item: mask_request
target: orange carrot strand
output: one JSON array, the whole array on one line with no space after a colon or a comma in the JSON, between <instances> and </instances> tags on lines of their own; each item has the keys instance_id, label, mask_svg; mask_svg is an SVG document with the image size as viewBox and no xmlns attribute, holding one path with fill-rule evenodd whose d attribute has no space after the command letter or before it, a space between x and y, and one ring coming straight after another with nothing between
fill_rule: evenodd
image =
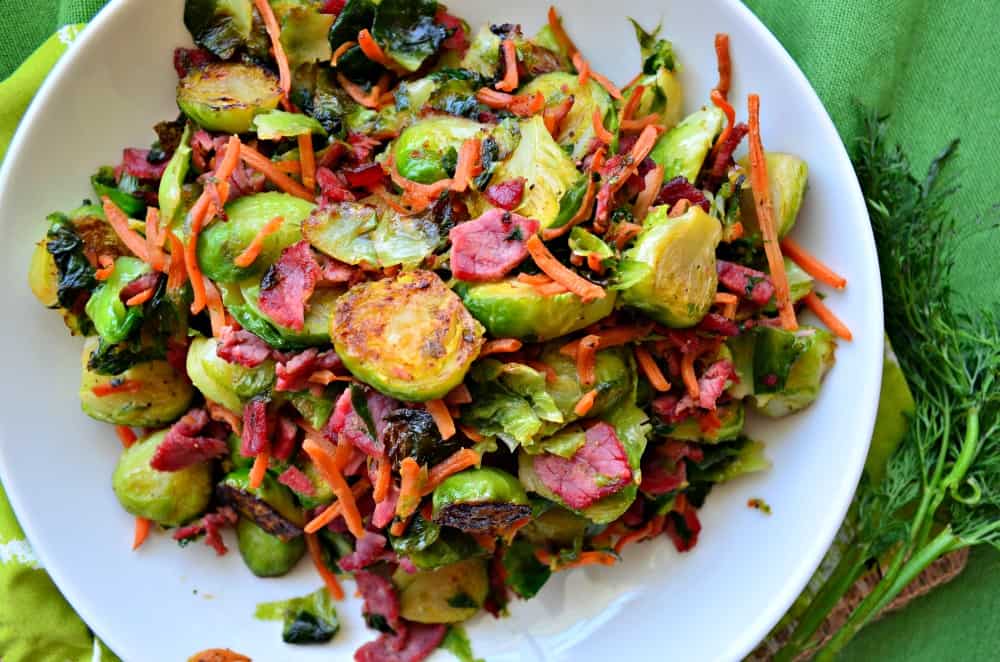
<instances>
[{"instance_id":1,"label":"orange carrot strand","mask_svg":"<svg viewBox=\"0 0 1000 662\"><path fill-rule=\"evenodd\" d=\"M780 243L783 254L786 255L809 275L826 284L837 289L843 289L847 284L847 280L828 267L816 257L812 255L796 242L790 238L786 237Z\"/></svg>"},{"instance_id":2,"label":"orange carrot strand","mask_svg":"<svg viewBox=\"0 0 1000 662\"><path fill-rule=\"evenodd\" d=\"M442 399L427 401L425 405L426 410L430 413L434 420L442 439L448 439L454 435L456 431L455 424L449 411L447 406Z\"/></svg>"},{"instance_id":3,"label":"orange carrot strand","mask_svg":"<svg viewBox=\"0 0 1000 662\"><path fill-rule=\"evenodd\" d=\"M311 133L298 136L297 140L299 149L301 177L303 186L310 191L314 191L316 184L315 176L316 170L316 163Z\"/></svg>"},{"instance_id":4,"label":"orange carrot strand","mask_svg":"<svg viewBox=\"0 0 1000 662\"><path fill-rule=\"evenodd\" d=\"M245 268L251 266L260 254L263 248L264 242L267 237L278 231L284 221L284 217L278 216L267 222L255 236L247 247L232 262L238 267Z\"/></svg>"},{"instance_id":5,"label":"orange carrot strand","mask_svg":"<svg viewBox=\"0 0 1000 662\"><path fill-rule=\"evenodd\" d=\"M331 597L335 600L342 600L346 596L335 575L327 566L324 560L321 546L318 537L313 533L307 533L305 536L306 544L315 568L321 577Z\"/></svg>"},{"instance_id":6,"label":"orange carrot strand","mask_svg":"<svg viewBox=\"0 0 1000 662\"><path fill-rule=\"evenodd\" d=\"M132 548L133 551L139 549L148 537L151 527L151 521L146 518L137 516L135 519L135 524Z\"/></svg>"},{"instance_id":7,"label":"orange carrot strand","mask_svg":"<svg viewBox=\"0 0 1000 662\"><path fill-rule=\"evenodd\" d=\"M267 451L261 451L256 456L253 464L249 473L249 480L248 484L251 489L257 489L262 483L265 477L271 454Z\"/></svg>"},{"instance_id":8,"label":"orange carrot strand","mask_svg":"<svg viewBox=\"0 0 1000 662\"><path fill-rule=\"evenodd\" d=\"M512 92L517 89L519 82L517 56L516 46L512 40L506 39L501 42L501 50L505 67L504 77L500 81L496 83L495 87L499 90L507 92Z\"/></svg>"},{"instance_id":9,"label":"orange carrot strand","mask_svg":"<svg viewBox=\"0 0 1000 662\"><path fill-rule=\"evenodd\" d=\"M844 340L848 341L852 341L853 335L849 328L830 310L814 292L811 292L803 298L803 302L835 335Z\"/></svg>"}]
</instances>

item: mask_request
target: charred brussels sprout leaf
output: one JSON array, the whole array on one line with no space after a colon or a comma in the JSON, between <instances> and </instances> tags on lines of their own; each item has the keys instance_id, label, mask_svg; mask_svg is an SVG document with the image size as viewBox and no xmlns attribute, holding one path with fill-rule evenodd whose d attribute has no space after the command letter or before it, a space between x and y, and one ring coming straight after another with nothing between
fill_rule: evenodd
<instances>
[{"instance_id":1,"label":"charred brussels sprout leaf","mask_svg":"<svg viewBox=\"0 0 1000 662\"><path fill-rule=\"evenodd\" d=\"M331 640L339 628L339 624L320 619L309 611L301 611L285 625L282 635L283 641L288 644L300 644L323 643Z\"/></svg>"},{"instance_id":2,"label":"charred brussels sprout leaf","mask_svg":"<svg viewBox=\"0 0 1000 662\"><path fill-rule=\"evenodd\" d=\"M703 447L703 459L699 462L688 462L688 479L692 485L724 482L745 474L769 469L771 465L764 455L764 445L760 442L743 437L734 441Z\"/></svg>"},{"instance_id":3,"label":"charred brussels sprout leaf","mask_svg":"<svg viewBox=\"0 0 1000 662\"><path fill-rule=\"evenodd\" d=\"M438 9L438 3L434 0L383 0L376 7L372 35L380 43L387 54L407 71L413 72L420 68L424 61L436 52L447 35L445 27L433 21Z\"/></svg>"},{"instance_id":4,"label":"charred brussels sprout leaf","mask_svg":"<svg viewBox=\"0 0 1000 662\"><path fill-rule=\"evenodd\" d=\"M91 185L98 198L106 196L120 208L128 217L140 217L146 209L146 202L127 191L129 182L134 183L134 179L127 174L123 175L121 181L117 183L113 168L105 166L100 168L91 178Z\"/></svg>"},{"instance_id":5,"label":"charred brussels sprout leaf","mask_svg":"<svg viewBox=\"0 0 1000 662\"><path fill-rule=\"evenodd\" d=\"M432 546L439 538L441 534L441 527L432 521L426 520L418 514L412 520L402 536L397 537L390 534L390 542L394 551L400 555L410 555L424 550Z\"/></svg>"},{"instance_id":6,"label":"charred brussels sprout leaf","mask_svg":"<svg viewBox=\"0 0 1000 662\"><path fill-rule=\"evenodd\" d=\"M433 418L425 409L402 408L393 411L386 418L383 435L389 456L395 467L407 457L414 457L420 464L433 465L443 460L462 446L455 436L448 440L442 440Z\"/></svg>"},{"instance_id":7,"label":"charred brussels sprout leaf","mask_svg":"<svg viewBox=\"0 0 1000 662\"><path fill-rule=\"evenodd\" d=\"M392 278L358 284L338 299L331 325L331 338L346 367L357 377L387 395L409 401L424 401L442 397L462 381L483 342L482 326L467 312L460 299L433 272L416 271L403 273Z\"/></svg>"},{"instance_id":8,"label":"charred brussels sprout leaf","mask_svg":"<svg viewBox=\"0 0 1000 662\"><path fill-rule=\"evenodd\" d=\"M445 527L441 529L439 534L432 543L421 549L411 549L407 555L419 570L434 570L467 559L483 556L485 552L469 534L450 528Z\"/></svg>"},{"instance_id":9,"label":"charred brussels sprout leaf","mask_svg":"<svg viewBox=\"0 0 1000 662\"><path fill-rule=\"evenodd\" d=\"M264 140L278 140L284 138L314 134L325 135L326 131L316 119L300 113L291 113L275 109L258 115L253 118L253 125L258 137Z\"/></svg>"},{"instance_id":10,"label":"charred brussels sprout leaf","mask_svg":"<svg viewBox=\"0 0 1000 662\"><path fill-rule=\"evenodd\" d=\"M284 621L283 642L290 644L300 644L321 643L330 641L339 629L339 619L331 597L326 589L321 589L309 595L284 601L259 604L254 615L262 620L280 620Z\"/></svg>"},{"instance_id":11,"label":"charred brussels sprout leaf","mask_svg":"<svg viewBox=\"0 0 1000 662\"><path fill-rule=\"evenodd\" d=\"M90 293L97 285L94 269L84 255L84 242L77 234L72 223L64 214L49 215L50 227L47 234L46 249L54 260L58 273L57 298L59 305L68 309L75 305L80 295Z\"/></svg>"},{"instance_id":12,"label":"charred brussels sprout leaf","mask_svg":"<svg viewBox=\"0 0 1000 662\"><path fill-rule=\"evenodd\" d=\"M506 574L506 584L523 599L529 599L535 596L552 575L549 567L539 562L534 554L536 547L523 539L516 539L504 552L502 561Z\"/></svg>"},{"instance_id":13,"label":"charred brussels sprout leaf","mask_svg":"<svg viewBox=\"0 0 1000 662\"><path fill-rule=\"evenodd\" d=\"M246 468L230 473L216 488L216 497L221 502L231 505L245 517L251 520L265 532L285 542L301 536L305 518L303 511L296 505L291 491L267 474L259 487L251 488L249 484L249 473Z\"/></svg>"},{"instance_id":14,"label":"charred brussels sprout leaf","mask_svg":"<svg viewBox=\"0 0 1000 662\"><path fill-rule=\"evenodd\" d=\"M281 97L281 91L277 77L262 67L239 63L211 63L202 68L190 71L177 85L177 103L181 110L191 119L206 130L230 133L243 133L250 130L255 116L276 108Z\"/></svg>"},{"instance_id":15,"label":"charred brussels sprout leaf","mask_svg":"<svg viewBox=\"0 0 1000 662\"><path fill-rule=\"evenodd\" d=\"M184 11L184 23L191 34L196 44L209 51L221 59L229 59L241 48L250 35L253 19L252 0L186 0Z\"/></svg>"},{"instance_id":16,"label":"charred brussels sprout leaf","mask_svg":"<svg viewBox=\"0 0 1000 662\"><path fill-rule=\"evenodd\" d=\"M350 41L356 41L358 33L361 29L371 28L375 17L375 3L370 0L348 0L336 18L330 30L328 37L331 48L335 50L344 43Z\"/></svg>"}]
</instances>

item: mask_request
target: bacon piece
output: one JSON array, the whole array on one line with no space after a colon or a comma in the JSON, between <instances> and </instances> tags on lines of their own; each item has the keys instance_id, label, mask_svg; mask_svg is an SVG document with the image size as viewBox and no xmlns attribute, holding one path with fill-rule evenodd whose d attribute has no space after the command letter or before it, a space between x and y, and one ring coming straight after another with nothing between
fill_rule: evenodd
<instances>
[{"instance_id":1,"label":"bacon piece","mask_svg":"<svg viewBox=\"0 0 1000 662\"><path fill-rule=\"evenodd\" d=\"M765 273L739 264L722 260L717 260L717 271L720 284L728 290L743 298L747 298L753 303L760 306L766 305L774 295L775 288L769 276Z\"/></svg>"},{"instance_id":2,"label":"bacon piece","mask_svg":"<svg viewBox=\"0 0 1000 662\"><path fill-rule=\"evenodd\" d=\"M359 276L359 270L358 268L325 255L319 254L316 258L321 270L321 277L317 284L318 288L335 286L354 281Z\"/></svg>"},{"instance_id":3,"label":"bacon piece","mask_svg":"<svg viewBox=\"0 0 1000 662\"><path fill-rule=\"evenodd\" d=\"M469 39L462 21L456 17L448 13L440 6L435 17L435 22L445 27L451 33L441 44L444 49L458 51L459 55L464 55L470 45Z\"/></svg>"},{"instance_id":4,"label":"bacon piece","mask_svg":"<svg viewBox=\"0 0 1000 662\"><path fill-rule=\"evenodd\" d=\"M350 190L345 176L341 173L335 173L327 167L319 167L316 173L316 182L320 189L321 200L320 201L322 205L328 205L346 201L355 201L356 197Z\"/></svg>"},{"instance_id":5,"label":"bacon piece","mask_svg":"<svg viewBox=\"0 0 1000 662\"><path fill-rule=\"evenodd\" d=\"M522 201L526 179L520 177L510 180L490 185L485 192L485 196L490 203L494 206L509 211L511 211L519 206Z\"/></svg>"},{"instance_id":6,"label":"bacon piece","mask_svg":"<svg viewBox=\"0 0 1000 662\"><path fill-rule=\"evenodd\" d=\"M665 533L673 542L678 552L687 552L697 544L698 536L701 530L701 525L694 508L681 493L675 506L675 511L669 514L665 526Z\"/></svg>"},{"instance_id":7,"label":"bacon piece","mask_svg":"<svg viewBox=\"0 0 1000 662\"><path fill-rule=\"evenodd\" d=\"M452 243L451 266L454 276L460 280L482 282L499 280L524 260L529 253L525 245L527 238L538 231L540 222L498 209L488 211L475 220L460 224L452 229L449 236Z\"/></svg>"},{"instance_id":8,"label":"bacon piece","mask_svg":"<svg viewBox=\"0 0 1000 662\"><path fill-rule=\"evenodd\" d=\"M205 514L200 521L177 529L173 535L174 539L180 541L189 541L205 534L205 543L214 548L218 556L224 555L228 551L221 536L221 530L227 526L234 526L238 520L238 515L230 506L222 506L214 512Z\"/></svg>"},{"instance_id":9,"label":"bacon piece","mask_svg":"<svg viewBox=\"0 0 1000 662\"><path fill-rule=\"evenodd\" d=\"M321 270L313 255L308 241L302 240L284 250L276 263L269 268L262 280L260 289L259 304L262 312L280 325L301 331L304 327L305 308L322 274Z\"/></svg>"},{"instance_id":10,"label":"bacon piece","mask_svg":"<svg viewBox=\"0 0 1000 662\"><path fill-rule=\"evenodd\" d=\"M326 431L327 437L334 440L343 438L350 442L354 447L360 450L366 455L382 459L385 455L384 446L381 441L372 438L364 421L354 408L351 399L352 395L351 390L347 389L342 393L335 406L334 412L331 416Z\"/></svg>"},{"instance_id":11,"label":"bacon piece","mask_svg":"<svg viewBox=\"0 0 1000 662\"><path fill-rule=\"evenodd\" d=\"M733 364L727 360L721 360L712 364L699 379L699 400L698 404L702 409L715 410L717 401L723 393L729 381L738 380Z\"/></svg>"},{"instance_id":12,"label":"bacon piece","mask_svg":"<svg viewBox=\"0 0 1000 662\"><path fill-rule=\"evenodd\" d=\"M319 13L325 14L338 15L342 12L346 4L347 0L325 0L323 4L319 9Z\"/></svg>"},{"instance_id":13,"label":"bacon piece","mask_svg":"<svg viewBox=\"0 0 1000 662\"><path fill-rule=\"evenodd\" d=\"M156 272L152 272L141 275L124 286L120 292L119 299L122 303L126 303L131 298L147 290L153 289L157 288L163 274Z\"/></svg>"},{"instance_id":14,"label":"bacon piece","mask_svg":"<svg viewBox=\"0 0 1000 662\"><path fill-rule=\"evenodd\" d=\"M578 510L586 508L605 496L615 493L625 486L632 476L623 444L618 438L613 427L606 422L597 422L586 431L586 443L569 459L547 453L534 457L534 468L541 481L570 507Z\"/></svg>"},{"instance_id":15,"label":"bacon piece","mask_svg":"<svg viewBox=\"0 0 1000 662\"><path fill-rule=\"evenodd\" d=\"M178 77L183 78L193 69L199 69L211 62L215 61L214 55L207 51L199 48L192 49L184 48L175 48L173 58L173 65Z\"/></svg>"},{"instance_id":16,"label":"bacon piece","mask_svg":"<svg viewBox=\"0 0 1000 662\"><path fill-rule=\"evenodd\" d=\"M279 460L288 460L292 455L295 450L298 432L298 427L294 421L283 416L279 416L275 427L274 438L272 442L272 456Z\"/></svg>"},{"instance_id":17,"label":"bacon piece","mask_svg":"<svg viewBox=\"0 0 1000 662\"><path fill-rule=\"evenodd\" d=\"M395 484L391 484L386 498L382 501L376 504L372 517L372 526L380 529L389 525L394 517L399 496L399 489Z\"/></svg>"},{"instance_id":18,"label":"bacon piece","mask_svg":"<svg viewBox=\"0 0 1000 662\"><path fill-rule=\"evenodd\" d=\"M215 355L230 363L234 363L250 368L258 366L271 357L271 347L261 339L248 331L230 326L226 326L222 328Z\"/></svg>"},{"instance_id":19,"label":"bacon piece","mask_svg":"<svg viewBox=\"0 0 1000 662\"><path fill-rule=\"evenodd\" d=\"M684 176L678 176L665 183L661 189L654 203L656 205L666 205L671 207L682 199L686 199L693 205L701 206L704 211L708 212L710 208L710 204L703 192L695 187Z\"/></svg>"},{"instance_id":20,"label":"bacon piece","mask_svg":"<svg viewBox=\"0 0 1000 662\"><path fill-rule=\"evenodd\" d=\"M407 625L403 620L400 614L400 607L398 595L391 581L383 577L364 570L360 570L353 574L360 592L363 599L362 613L367 618L371 616L381 616L389 627L394 631L397 636L406 637Z\"/></svg>"},{"instance_id":21,"label":"bacon piece","mask_svg":"<svg viewBox=\"0 0 1000 662\"><path fill-rule=\"evenodd\" d=\"M307 379L316 371L325 370L335 371L344 367L340 358L333 349L322 352L315 348L310 348L298 354L279 356L276 371L277 380L275 387L275 391L301 391L308 390L312 385Z\"/></svg>"},{"instance_id":22,"label":"bacon piece","mask_svg":"<svg viewBox=\"0 0 1000 662\"><path fill-rule=\"evenodd\" d=\"M301 471L297 466L289 466L278 478L278 482L285 485L296 492L308 496L315 496L317 492L315 486L306 474Z\"/></svg>"},{"instance_id":23,"label":"bacon piece","mask_svg":"<svg viewBox=\"0 0 1000 662\"><path fill-rule=\"evenodd\" d=\"M268 415L267 408L267 402L261 398L253 398L244 406L243 415L243 427L240 452L243 457L255 457L263 451L270 451L270 440L273 424Z\"/></svg>"},{"instance_id":24,"label":"bacon piece","mask_svg":"<svg viewBox=\"0 0 1000 662\"><path fill-rule=\"evenodd\" d=\"M350 132L347 137L347 141L351 149L351 159L358 165L371 161L374 149L380 146L381 142L362 133Z\"/></svg>"},{"instance_id":25,"label":"bacon piece","mask_svg":"<svg viewBox=\"0 0 1000 662\"><path fill-rule=\"evenodd\" d=\"M733 128L715 148L713 162L703 177L705 188L714 191L725 181L726 172L733 162L733 154L749 131L749 127L744 123L738 123Z\"/></svg>"},{"instance_id":26,"label":"bacon piece","mask_svg":"<svg viewBox=\"0 0 1000 662\"><path fill-rule=\"evenodd\" d=\"M648 453L643 457L642 466L642 481L640 486L642 491L652 496L662 495L682 487L686 481L686 465L682 460L687 457L697 462L704 458L704 454L701 448L696 445L674 440L670 440L652 452Z\"/></svg>"},{"instance_id":27,"label":"bacon piece","mask_svg":"<svg viewBox=\"0 0 1000 662\"><path fill-rule=\"evenodd\" d=\"M708 313L697 326L698 330L722 336L734 336L739 335L739 327L734 321L716 313Z\"/></svg>"},{"instance_id":28,"label":"bacon piece","mask_svg":"<svg viewBox=\"0 0 1000 662\"><path fill-rule=\"evenodd\" d=\"M381 561L395 558L395 553L386 550L387 540L383 535L368 530L361 539L356 541L354 552L340 559L338 565L346 572L355 572Z\"/></svg>"},{"instance_id":29,"label":"bacon piece","mask_svg":"<svg viewBox=\"0 0 1000 662\"><path fill-rule=\"evenodd\" d=\"M380 164L374 163L370 163L353 169L344 170L343 174L347 184L352 188L373 188L385 183L385 173Z\"/></svg>"},{"instance_id":30,"label":"bacon piece","mask_svg":"<svg viewBox=\"0 0 1000 662\"><path fill-rule=\"evenodd\" d=\"M213 434L202 435L203 432L212 432L208 413L202 409L192 409L173 425L155 451L149 464L152 468L159 471L178 471L195 464L228 454L229 450L225 440Z\"/></svg>"},{"instance_id":31,"label":"bacon piece","mask_svg":"<svg viewBox=\"0 0 1000 662\"><path fill-rule=\"evenodd\" d=\"M420 662L428 657L439 647L449 629L444 625L433 625L417 623L407 623L407 636L402 638L384 633L378 639L363 646L355 652L355 662Z\"/></svg>"},{"instance_id":32,"label":"bacon piece","mask_svg":"<svg viewBox=\"0 0 1000 662\"><path fill-rule=\"evenodd\" d=\"M652 409L655 414L665 422L669 424L676 424L690 417L689 411L681 406L681 398L675 395L668 394L658 397L652 401Z\"/></svg>"},{"instance_id":33,"label":"bacon piece","mask_svg":"<svg viewBox=\"0 0 1000 662\"><path fill-rule=\"evenodd\" d=\"M122 162L116 169L116 174L126 173L140 180L157 181L161 178L169 160L165 158L161 161L153 163L149 159L151 149L125 148L123 152Z\"/></svg>"}]
</instances>

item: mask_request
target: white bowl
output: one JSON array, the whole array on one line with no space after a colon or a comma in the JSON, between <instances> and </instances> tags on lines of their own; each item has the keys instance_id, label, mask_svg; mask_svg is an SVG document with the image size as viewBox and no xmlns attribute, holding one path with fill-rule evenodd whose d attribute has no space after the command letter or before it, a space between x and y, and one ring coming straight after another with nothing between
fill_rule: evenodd
<instances>
[{"instance_id":1,"label":"white bowl","mask_svg":"<svg viewBox=\"0 0 1000 662\"><path fill-rule=\"evenodd\" d=\"M569 32L595 67L622 83L639 67L639 54L626 15L649 27L661 20L681 59L688 111L705 102L716 78L713 36L717 30L731 34L734 69L733 99L744 118L746 93L760 92L765 147L799 154L810 163L810 189L794 236L851 281L847 291L832 294L826 301L855 332L856 341L842 344L818 402L801 414L774 422L753 422L752 431L767 443L774 469L715 489L701 513L704 529L696 549L680 556L665 538L628 548L618 566L580 569L554 577L535 600L513 604L510 619L477 618L468 628L477 655L490 660L579 660L624 659L735 660L750 651L786 611L820 561L848 507L866 455L879 392L883 334L881 300L875 250L862 197L844 147L809 83L780 45L747 9L733 0L670 2L564 0L560 4ZM120 508L110 488L110 475L121 448L112 429L81 414L77 398L80 340L69 338L57 315L38 306L25 284L30 251L44 232L47 212L71 209L89 195L88 178L98 165L118 162L122 147L148 145L153 123L176 115L171 50L190 41L181 21L183 0L116 0L99 15L49 77L25 117L0 174L4 324L0 326L6 376L0 385L0 475L34 549L64 594L96 633L125 660L176 662L203 648L229 646L259 661L345 659L373 633L363 627L358 599L350 598L339 607L343 629L329 646L295 647L281 644L280 624L253 619L256 603L305 594L321 585L308 560L286 579L257 580L247 572L235 550L221 560L202 543L181 550L167 535L155 534L137 554L130 551L132 519ZM454 0L452 9L473 23L518 21L531 33L543 24L547 5L529 0ZM745 506L749 497L764 497L774 508L770 518Z\"/></svg>"}]
</instances>

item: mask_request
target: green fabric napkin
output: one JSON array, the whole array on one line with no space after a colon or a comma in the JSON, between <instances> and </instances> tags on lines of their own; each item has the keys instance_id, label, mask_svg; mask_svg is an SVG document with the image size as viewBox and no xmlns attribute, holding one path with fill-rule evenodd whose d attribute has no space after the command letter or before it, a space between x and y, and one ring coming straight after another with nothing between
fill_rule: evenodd
<instances>
[{"instance_id":1,"label":"green fabric napkin","mask_svg":"<svg viewBox=\"0 0 1000 662\"><path fill-rule=\"evenodd\" d=\"M846 141L850 142L858 129L857 101L894 111L894 130L918 165L925 163L952 137L961 136L964 148L958 161L963 187L957 206L971 225L997 195L993 183L1000 166L1000 71L992 26L1000 24L1000 4L990 0L936 3L925 0L745 0L778 37L811 80ZM994 618L1000 587L1000 556L989 550L978 550L964 578L909 609L865 630L844 655L844 659L879 659L887 662L956 659L987 660L1000 637L1000 623ZM35 558L0 488L0 610L0 658L5 662L55 662L117 659L95 639L61 596ZM89 20L105 0L37 0L19 3L5 2L0 10L0 79L10 76L0 84L0 158L4 153L19 120L38 86L80 28L75 24ZM1000 299L1000 277L984 278L983 265L993 265L1000 243L995 233L968 243L956 276L956 286L987 300Z\"/></svg>"}]
</instances>

